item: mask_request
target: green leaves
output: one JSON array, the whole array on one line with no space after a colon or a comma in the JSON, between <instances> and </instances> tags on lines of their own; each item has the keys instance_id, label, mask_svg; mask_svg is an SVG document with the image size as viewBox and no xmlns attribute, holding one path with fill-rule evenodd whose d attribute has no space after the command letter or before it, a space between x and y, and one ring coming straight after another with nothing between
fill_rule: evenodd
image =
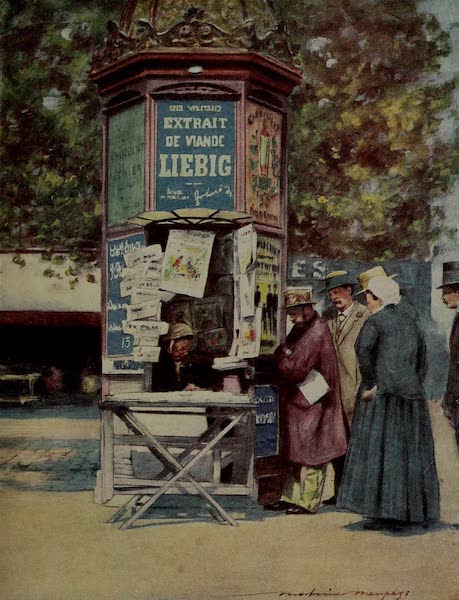
<instances>
[{"instance_id":1,"label":"green leaves","mask_svg":"<svg viewBox=\"0 0 459 600\"><path fill-rule=\"evenodd\" d=\"M1 47L3 63L1 128L3 145L1 159L7 167L0 176L0 182L7 207L1 208L0 242L4 248L45 247L73 248L78 257L82 248L98 246L100 238L100 179L101 157L99 118L99 99L88 77L89 65L93 49L104 38L107 20L119 17L124 3L120 0L109 3L88 0L75 3L68 0L41 0L34 2L16 1L6 3L4 13L4 34Z\"/></svg>"},{"instance_id":2,"label":"green leaves","mask_svg":"<svg viewBox=\"0 0 459 600\"><path fill-rule=\"evenodd\" d=\"M454 83L434 79L444 57L450 53L450 41L435 17L421 13L419 0L345 0L274 0L293 40L301 48L299 58L304 70L303 82L291 99L290 120L289 209L291 249L332 257L350 257L356 259L423 257L428 253L429 240L440 234L443 215L436 200L449 191L453 175L459 171L459 148L437 139L440 125L450 109ZM75 272L67 272L73 286L81 276L80 265L92 259L83 250L99 246L101 213L100 194L101 147L99 99L87 76L93 51L106 35L106 21L119 18L126 0L36 0L6 0L2 5L2 76L0 83L2 106L0 120L2 143L0 149L2 202L0 206L0 243L3 248L18 249L25 247L66 248L74 252ZM46 275L54 276L51 264Z\"/></svg>"},{"instance_id":3,"label":"green leaves","mask_svg":"<svg viewBox=\"0 0 459 600\"><path fill-rule=\"evenodd\" d=\"M368 0L311 0L306 4L299 0L277 2L294 42L301 42L301 57L305 68L303 81L292 97L290 115L289 216L292 234L289 241L291 249L329 257L346 257L360 260L423 257L429 254L429 244L440 232L441 215L435 208L436 200L450 189L457 158L448 143L435 139L440 125L451 105L453 82L432 83L443 59L450 51L449 35L442 31L436 18L418 11L419 2L415 0L397 3L386 0L375 2Z\"/></svg>"}]
</instances>

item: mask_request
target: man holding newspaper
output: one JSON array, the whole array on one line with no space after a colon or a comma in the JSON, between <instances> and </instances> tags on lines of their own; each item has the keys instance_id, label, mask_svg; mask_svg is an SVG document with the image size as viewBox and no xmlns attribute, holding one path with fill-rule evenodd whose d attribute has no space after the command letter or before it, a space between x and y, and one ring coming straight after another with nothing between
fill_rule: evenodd
<instances>
[{"instance_id":1,"label":"man holding newspaper","mask_svg":"<svg viewBox=\"0 0 459 600\"><path fill-rule=\"evenodd\" d=\"M337 359L330 331L327 325L313 308L312 294L310 289L297 288L286 291L284 307L293 323L293 327L286 339L275 351L274 359L283 383L281 387L283 451L287 464L284 475L282 496L279 501L264 507L268 510L285 511L288 515L316 513L320 504L325 478L326 464L345 453L347 448L347 434L343 409L341 403Z\"/></svg>"}]
</instances>

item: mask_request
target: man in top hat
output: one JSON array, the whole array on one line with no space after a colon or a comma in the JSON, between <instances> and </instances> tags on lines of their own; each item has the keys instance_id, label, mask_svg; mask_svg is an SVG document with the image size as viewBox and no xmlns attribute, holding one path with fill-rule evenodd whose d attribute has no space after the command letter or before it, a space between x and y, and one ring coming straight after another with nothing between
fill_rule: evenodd
<instances>
[{"instance_id":1,"label":"man in top hat","mask_svg":"<svg viewBox=\"0 0 459 600\"><path fill-rule=\"evenodd\" d=\"M311 514L316 512L320 504L325 478L326 464L345 453L347 446L347 430L340 397L338 368L335 350L329 328L314 309L310 289L298 288L286 291L284 308L294 325L285 341L275 350L274 359L282 381L281 394L283 424L282 431L283 435L282 444L287 465L284 474L282 495L280 500L264 507L269 510L285 511L288 515ZM321 391L315 395L300 389L308 375L316 377L324 385Z\"/></svg>"},{"instance_id":2,"label":"man in top hat","mask_svg":"<svg viewBox=\"0 0 459 600\"><path fill-rule=\"evenodd\" d=\"M447 262L443 264L443 280L442 285L437 288L442 290L442 299L445 305L449 308L456 311L456 315L453 324L450 336L449 344L450 348L450 356L448 378L446 391L443 398L442 405L445 414L454 428L456 433L456 440L459 447L459 261Z\"/></svg>"},{"instance_id":3,"label":"man in top hat","mask_svg":"<svg viewBox=\"0 0 459 600\"><path fill-rule=\"evenodd\" d=\"M351 425L355 406L356 396L361 380L359 367L355 349L355 343L362 327L371 314L365 306L354 300L353 294L355 283L347 271L332 271L325 276L325 290L328 294L333 306L324 313L324 317L330 329L337 356L338 364L341 399L348 427ZM334 486L336 491L333 496L323 503L329 505L335 505L343 473L345 457L344 455L332 461L335 474Z\"/></svg>"},{"instance_id":4,"label":"man in top hat","mask_svg":"<svg viewBox=\"0 0 459 600\"><path fill-rule=\"evenodd\" d=\"M369 282L376 277L385 277L391 279L397 278L398 274L387 275L387 274L382 266L378 265L362 273L357 278L362 289L355 295L364 294L368 291ZM402 294L399 304L399 308L415 321L419 322L419 315L416 308L406 296Z\"/></svg>"}]
</instances>

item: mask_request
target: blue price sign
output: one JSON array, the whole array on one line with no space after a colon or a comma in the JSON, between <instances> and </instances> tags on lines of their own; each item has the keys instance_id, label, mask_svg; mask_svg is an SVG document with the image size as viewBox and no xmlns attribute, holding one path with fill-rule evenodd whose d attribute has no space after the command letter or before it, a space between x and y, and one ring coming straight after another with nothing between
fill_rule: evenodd
<instances>
[{"instance_id":1,"label":"blue price sign","mask_svg":"<svg viewBox=\"0 0 459 600\"><path fill-rule=\"evenodd\" d=\"M254 388L252 400L257 404L256 415L255 440L255 457L262 457L272 456L278 454L279 446L279 420L278 416L279 410L279 394L277 386L262 385L253 386Z\"/></svg>"},{"instance_id":2,"label":"blue price sign","mask_svg":"<svg viewBox=\"0 0 459 600\"><path fill-rule=\"evenodd\" d=\"M158 101L157 108L156 210L169 210L200 207L229 210L234 210L235 152L235 128L234 123L235 103L231 101L213 102L212 101Z\"/></svg>"},{"instance_id":3,"label":"blue price sign","mask_svg":"<svg viewBox=\"0 0 459 600\"><path fill-rule=\"evenodd\" d=\"M130 303L130 296L122 297L120 286L122 269L126 267L123 255L145 245L143 232L140 234L134 234L107 241L107 272L106 276L107 286L106 327L106 356L110 357L115 356L132 356L133 352L133 336L124 334L122 330L122 321L126 319L126 310Z\"/></svg>"}]
</instances>

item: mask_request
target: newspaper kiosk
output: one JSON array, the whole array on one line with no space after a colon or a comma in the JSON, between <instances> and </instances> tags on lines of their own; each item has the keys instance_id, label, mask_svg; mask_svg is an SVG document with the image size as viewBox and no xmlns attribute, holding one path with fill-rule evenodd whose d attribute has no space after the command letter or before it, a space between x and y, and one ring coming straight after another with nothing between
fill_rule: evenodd
<instances>
[{"instance_id":1,"label":"newspaper kiosk","mask_svg":"<svg viewBox=\"0 0 459 600\"><path fill-rule=\"evenodd\" d=\"M279 300L285 285L286 253L286 116L288 95L300 79L283 32L267 4L254 3L271 25L261 38L243 5L244 26L221 22L222 16L192 8L166 16L159 2L145 15L141 15L145 3L129 2L119 25L111 24L106 47L94 57L92 76L102 97L104 117L103 193L104 203L103 252L104 293L102 438L101 467L98 475L97 498L104 503L117 493L133 496L116 520L133 508L137 519L162 493L198 493L226 522L231 522L213 496L220 494L251 494L268 503L279 488L279 448L277 394L269 359L283 331ZM153 392L152 381L161 350L161 342L171 322L188 322L195 333L190 358L213 373L214 384L197 390ZM138 509L142 496L149 499ZM129 517L122 526L135 522Z\"/></svg>"}]
</instances>

